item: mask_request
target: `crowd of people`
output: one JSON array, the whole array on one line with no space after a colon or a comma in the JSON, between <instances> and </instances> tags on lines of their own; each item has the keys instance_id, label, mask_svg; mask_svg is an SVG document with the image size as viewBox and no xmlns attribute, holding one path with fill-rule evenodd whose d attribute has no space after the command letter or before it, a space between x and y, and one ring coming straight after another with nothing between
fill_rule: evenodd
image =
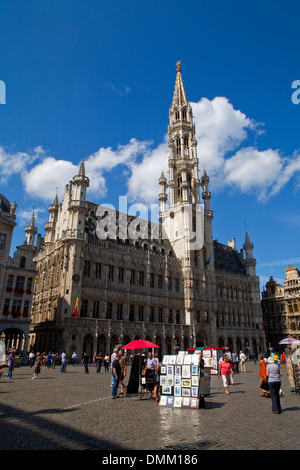
<instances>
[{"instance_id":1,"label":"crowd of people","mask_svg":"<svg viewBox=\"0 0 300 470\"><path fill-rule=\"evenodd\" d=\"M281 388L281 379L282 373L281 368L285 367L286 358L284 352L280 355L273 351L269 356L261 354L258 358L261 398L271 398L272 410L273 414L280 414L281 410L280 397L282 393ZM118 398L126 393L127 387L124 382L127 372L127 359L122 348L115 348L111 356L101 353L94 353L92 360L86 352L84 352L81 362L84 366L85 373L89 373L89 364L96 368L96 372L100 374L103 364L105 373L109 373L109 367L111 367L112 380L111 378L112 398L114 399ZM34 368L33 380L37 379L42 369L49 369L54 368L59 364L61 373L66 373L67 362L75 366L79 363L77 354L74 351L69 359L65 350L60 354L50 351L47 353L35 353L31 351L28 356L28 363L30 368ZM233 375L237 373L246 373L246 367L247 357L245 353L230 352L228 348L219 361L218 374L222 379L225 393L229 395L229 386L233 384ZM144 375L155 384L153 391L153 398L158 402L158 396L159 376L160 366L157 353L153 357L150 351L145 364ZM8 363L0 367L0 377L3 373L5 368L7 368L6 379L12 379L14 372L16 353L14 348L8 349ZM130 356L129 363L131 364L133 356ZM253 364L257 363L256 357ZM118 392L120 386L120 392Z\"/></svg>"},{"instance_id":2,"label":"crowd of people","mask_svg":"<svg viewBox=\"0 0 300 470\"><path fill-rule=\"evenodd\" d=\"M284 352L280 355L273 351L270 356L262 354L259 357L259 371L260 383L261 397L267 398L271 398L271 409L274 414L281 414L281 409L280 396L282 395L281 382L282 373L281 368L284 368L286 359ZM239 355L236 353L231 353L228 349L220 359L219 362L218 376L222 377L224 389L226 394L229 394L229 385L233 385L233 374L240 372L246 372L246 366L247 356L241 351ZM257 358L253 363L257 364Z\"/></svg>"}]
</instances>

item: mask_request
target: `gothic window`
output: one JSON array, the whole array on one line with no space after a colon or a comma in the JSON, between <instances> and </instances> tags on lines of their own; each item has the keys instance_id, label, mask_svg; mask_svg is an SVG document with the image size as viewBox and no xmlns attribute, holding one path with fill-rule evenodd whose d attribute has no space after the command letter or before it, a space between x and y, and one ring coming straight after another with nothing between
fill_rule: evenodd
<instances>
[{"instance_id":1,"label":"gothic window","mask_svg":"<svg viewBox=\"0 0 300 470\"><path fill-rule=\"evenodd\" d=\"M150 287L153 288L155 287L155 281L154 274L152 273L150 273Z\"/></svg>"},{"instance_id":2,"label":"gothic window","mask_svg":"<svg viewBox=\"0 0 300 470\"><path fill-rule=\"evenodd\" d=\"M176 324L180 324L180 310L176 310Z\"/></svg>"},{"instance_id":3,"label":"gothic window","mask_svg":"<svg viewBox=\"0 0 300 470\"><path fill-rule=\"evenodd\" d=\"M87 317L88 309L88 299L82 299L80 315L80 317Z\"/></svg>"},{"instance_id":4,"label":"gothic window","mask_svg":"<svg viewBox=\"0 0 300 470\"><path fill-rule=\"evenodd\" d=\"M117 308L117 320L122 320L123 312L123 305L122 303L118 303Z\"/></svg>"},{"instance_id":5,"label":"gothic window","mask_svg":"<svg viewBox=\"0 0 300 470\"><path fill-rule=\"evenodd\" d=\"M178 136L178 138L176 138L176 154L179 155L181 154L181 140Z\"/></svg>"},{"instance_id":6,"label":"gothic window","mask_svg":"<svg viewBox=\"0 0 300 470\"><path fill-rule=\"evenodd\" d=\"M119 267L119 271L118 275L119 279L118 279L120 283L123 283L124 281L124 267Z\"/></svg>"},{"instance_id":7,"label":"gothic window","mask_svg":"<svg viewBox=\"0 0 300 470\"><path fill-rule=\"evenodd\" d=\"M150 322L154 322L154 307L150 307L150 320L149 318Z\"/></svg>"},{"instance_id":8,"label":"gothic window","mask_svg":"<svg viewBox=\"0 0 300 470\"><path fill-rule=\"evenodd\" d=\"M139 321L143 321L144 317L144 306L139 306Z\"/></svg>"},{"instance_id":9,"label":"gothic window","mask_svg":"<svg viewBox=\"0 0 300 470\"><path fill-rule=\"evenodd\" d=\"M182 119L185 120L187 119L187 113L185 108L182 112Z\"/></svg>"},{"instance_id":10,"label":"gothic window","mask_svg":"<svg viewBox=\"0 0 300 470\"><path fill-rule=\"evenodd\" d=\"M112 282L114 281L114 267L113 265L109 265L108 280Z\"/></svg>"},{"instance_id":11,"label":"gothic window","mask_svg":"<svg viewBox=\"0 0 300 470\"><path fill-rule=\"evenodd\" d=\"M134 312L135 308L134 304L132 304L130 305L129 314L129 321L134 321Z\"/></svg>"},{"instance_id":12,"label":"gothic window","mask_svg":"<svg viewBox=\"0 0 300 470\"><path fill-rule=\"evenodd\" d=\"M142 288L144 285L144 271L140 271L139 274L139 284Z\"/></svg>"},{"instance_id":13,"label":"gothic window","mask_svg":"<svg viewBox=\"0 0 300 470\"><path fill-rule=\"evenodd\" d=\"M163 278L161 274L159 274L158 277L158 288L161 289L163 288Z\"/></svg>"},{"instance_id":14,"label":"gothic window","mask_svg":"<svg viewBox=\"0 0 300 470\"><path fill-rule=\"evenodd\" d=\"M108 301L107 306L106 319L112 319L112 304L113 303L109 302Z\"/></svg>"},{"instance_id":15,"label":"gothic window","mask_svg":"<svg viewBox=\"0 0 300 470\"><path fill-rule=\"evenodd\" d=\"M131 273L130 278L130 284L133 285L135 284L135 270L133 269L131 269L130 272Z\"/></svg>"},{"instance_id":16,"label":"gothic window","mask_svg":"<svg viewBox=\"0 0 300 470\"><path fill-rule=\"evenodd\" d=\"M162 323L163 321L163 317L162 319L163 315L163 311L162 307L159 307L158 310L158 322Z\"/></svg>"},{"instance_id":17,"label":"gothic window","mask_svg":"<svg viewBox=\"0 0 300 470\"><path fill-rule=\"evenodd\" d=\"M188 137L186 135L184 138L184 155L188 155L189 141Z\"/></svg>"},{"instance_id":18,"label":"gothic window","mask_svg":"<svg viewBox=\"0 0 300 470\"><path fill-rule=\"evenodd\" d=\"M97 279L101 279L101 263L97 262L95 264L95 278Z\"/></svg>"},{"instance_id":19,"label":"gothic window","mask_svg":"<svg viewBox=\"0 0 300 470\"><path fill-rule=\"evenodd\" d=\"M90 261L88 260L84 260L84 277L90 277Z\"/></svg>"},{"instance_id":20,"label":"gothic window","mask_svg":"<svg viewBox=\"0 0 300 470\"><path fill-rule=\"evenodd\" d=\"M20 268L25 268L26 262L26 257L21 257L20 264Z\"/></svg>"},{"instance_id":21,"label":"gothic window","mask_svg":"<svg viewBox=\"0 0 300 470\"><path fill-rule=\"evenodd\" d=\"M182 199L182 187L181 189L182 183L182 179L183 178L179 177L177 179L177 196L179 203Z\"/></svg>"},{"instance_id":22,"label":"gothic window","mask_svg":"<svg viewBox=\"0 0 300 470\"><path fill-rule=\"evenodd\" d=\"M100 302L98 301L94 301L93 304L93 318L99 318L100 306Z\"/></svg>"},{"instance_id":23,"label":"gothic window","mask_svg":"<svg viewBox=\"0 0 300 470\"><path fill-rule=\"evenodd\" d=\"M180 114L178 110L176 110L175 113L175 118L177 122L180 118Z\"/></svg>"}]
</instances>

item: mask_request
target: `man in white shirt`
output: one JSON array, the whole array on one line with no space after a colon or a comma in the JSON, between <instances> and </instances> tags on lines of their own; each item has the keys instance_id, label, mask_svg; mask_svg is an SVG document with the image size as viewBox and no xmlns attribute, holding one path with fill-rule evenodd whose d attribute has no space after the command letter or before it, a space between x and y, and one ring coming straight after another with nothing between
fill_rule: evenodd
<instances>
[{"instance_id":1,"label":"man in white shirt","mask_svg":"<svg viewBox=\"0 0 300 470\"><path fill-rule=\"evenodd\" d=\"M241 372L246 372L246 368L245 363L247 359L246 355L241 351L240 352L240 360L241 368Z\"/></svg>"}]
</instances>

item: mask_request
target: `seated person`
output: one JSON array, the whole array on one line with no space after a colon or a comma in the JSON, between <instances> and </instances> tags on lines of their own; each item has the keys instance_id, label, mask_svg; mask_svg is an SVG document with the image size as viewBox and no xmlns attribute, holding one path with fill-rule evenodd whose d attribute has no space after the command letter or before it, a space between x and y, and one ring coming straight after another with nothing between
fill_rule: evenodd
<instances>
[{"instance_id":1,"label":"seated person","mask_svg":"<svg viewBox=\"0 0 300 470\"><path fill-rule=\"evenodd\" d=\"M156 379L157 369L157 364L156 359L152 358L152 354L153 353L149 352L144 374L146 378L146 381L149 380L155 381L154 390L153 389L154 395L152 396L158 400L158 392L157 394L158 388Z\"/></svg>"}]
</instances>

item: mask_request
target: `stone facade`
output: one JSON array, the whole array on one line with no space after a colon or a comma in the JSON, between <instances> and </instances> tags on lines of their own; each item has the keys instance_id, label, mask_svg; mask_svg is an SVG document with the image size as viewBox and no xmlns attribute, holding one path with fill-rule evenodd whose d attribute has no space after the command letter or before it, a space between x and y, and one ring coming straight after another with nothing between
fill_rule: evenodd
<instances>
[{"instance_id":1,"label":"stone facade","mask_svg":"<svg viewBox=\"0 0 300 470\"><path fill-rule=\"evenodd\" d=\"M59 204L57 196L50 206L44 246L35 257L37 272L30 332L30 346L41 352L54 349L60 351L65 349L70 356L75 349L79 356L86 350L90 355L96 352L110 353L116 344L125 344L136 338L147 339L159 345L159 355L200 345L229 346L233 349L249 349L254 355L265 349L265 340L263 331L258 277L256 276L252 245L247 234L243 248L239 254L233 245L227 246L213 241L212 232L213 213L210 206L209 178L205 171L200 179L194 126L191 107L186 97L180 67L178 63L173 101L170 109L168 181L163 171L159 180L160 224L154 224L136 217L102 207L86 200L86 192L90 182L83 161L77 174L65 187L63 201ZM79 316L74 316L74 307L79 294Z\"/></svg>"}]
</instances>

